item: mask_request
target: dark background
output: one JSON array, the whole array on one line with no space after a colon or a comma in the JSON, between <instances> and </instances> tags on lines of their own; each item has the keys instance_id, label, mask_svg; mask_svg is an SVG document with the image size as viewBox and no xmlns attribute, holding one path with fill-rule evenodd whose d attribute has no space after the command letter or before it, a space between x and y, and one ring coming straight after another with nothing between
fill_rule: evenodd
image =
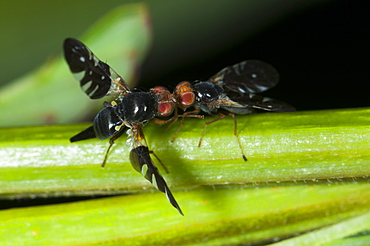
<instances>
[{"instance_id":1,"label":"dark background","mask_svg":"<svg viewBox=\"0 0 370 246\"><path fill-rule=\"evenodd\" d=\"M270 0L251 1L241 0L226 1L218 0L180 0L176 1L156 0L146 0L151 20L153 40L149 53L141 66L139 87L149 88L155 85L174 86L180 81L206 79L213 75L224 67L249 59L258 59L274 65L280 74L281 82L277 87L267 92L268 96L288 102L300 110L330 109L335 108L368 107L370 103L368 98L370 79L369 70L370 60L369 43L370 18L367 0L314 0L310 1ZM62 41L67 37L79 37L99 18L119 5L139 2L132 0L128 1L112 0L107 1L91 0L87 6L84 1L66 0L62 2L53 2L41 0L36 4L31 0L24 1L0 2L0 9L4 10L0 18L0 52L3 56L0 60L0 85L5 85L39 67L49 59L57 57L61 54ZM102 60L109 59L102 54L97 54ZM69 72L66 68L66 79L71 79ZM18 119L26 125L27 119ZM119 73L122 69L114 67ZM75 119L72 123L82 119Z\"/></svg>"},{"instance_id":2,"label":"dark background","mask_svg":"<svg viewBox=\"0 0 370 246\"><path fill-rule=\"evenodd\" d=\"M354 1L335 1L295 13L247 39L237 42L235 46L224 51L220 54L216 52L206 59L198 60L194 59L193 63L184 66L178 70L161 74L152 75L150 71L151 59L150 55L143 67L142 72L141 82L149 86L153 86L157 84L175 86L179 81L188 80L207 79L224 67L248 59L258 59L270 63L280 72L280 82L277 87L265 93L265 95L288 102L299 110L331 109L336 108L369 107L370 103L370 48L370 10L368 1Z\"/></svg>"}]
</instances>

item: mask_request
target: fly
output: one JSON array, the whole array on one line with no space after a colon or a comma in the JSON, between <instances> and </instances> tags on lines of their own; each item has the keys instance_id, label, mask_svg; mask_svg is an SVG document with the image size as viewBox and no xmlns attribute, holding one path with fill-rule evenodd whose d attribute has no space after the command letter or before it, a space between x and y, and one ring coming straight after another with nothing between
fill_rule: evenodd
<instances>
[{"instance_id":1,"label":"fly","mask_svg":"<svg viewBox=\"0 0 370 246\"><path fill-rule=\"evenodd\" d=\"M117 138L118 138L126 131L131 141L130 161L134 169L140 173L160 191L166 194L167 199L178 211L182 216L183 214L179 206L167 185L151 158L150 153L142 128L146 123L159 117L165 117L171 115L174 109L164 101L160 101L154 92L138 91L132 91L122 77L118 74L108 65L100 60L81 42L72 38L67 38L64 42L64 55L71 71L79 82L82 89L91 99L98 99L108 95L115 95L116 97L112 102L103 104L106 106L95 116L92 126L72 137L69 141L74 142L91 138L105 139L110 138L110 144L106 153L102 166L105 165L109 151ZM162 122L159 118L157 122Z\"/></svg>"},{"instance_id":2,"label":"fly","mask_svg":"<svg viewBox=\"0 0 370 246\"><path fill-rule=\"evenodd\" d=\"M287 103L281 101L258 95L257 94L265 91L277 85L279 79L279 75L275 68L268 64L258 60L247 60L223 69L206 81L196 81L192 83L185 81L178 84L173 92L172 97L176 107L185 111L183 115L177 116L182 118L182 122L175 135L173 141L184 123L184 117L193 117L201 112L219 116L215 119L205 123L198 145L200 147L207 126L210 124L222 119L228 115L234 118L234 133L244 160L247 160L240 142L237 132L237 127L236 114L249 114L260 111L277 112L291 112L296 110ZM185 112L189 107L192 107L196 110ZM174 116L173 121L178 120Z\"/></svg>"}]
</instances>

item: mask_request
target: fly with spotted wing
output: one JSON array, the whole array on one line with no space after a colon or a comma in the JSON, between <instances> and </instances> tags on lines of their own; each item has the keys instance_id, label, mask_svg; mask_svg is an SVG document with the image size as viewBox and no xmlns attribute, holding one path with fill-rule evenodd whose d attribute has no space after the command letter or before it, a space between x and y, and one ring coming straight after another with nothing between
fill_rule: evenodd
<instances>
[{"instance_id":1,"label":"fly with spotted wing","mask_svg":"<svg viewBox=\"0 0 370 246\"><path fill-rule=\"evenodd\" d=\"M110 138L110 144L104 159L103 165L105 164L108 153L115 140L123 134L126 128L132 147L130 154L130 161L134 169L140 173L160 191L166 194L167 199L178 211L182 216L183 214L180 208L163 178L154 164L150 156L150 151L147 145L142 128L147 122L158 116L166 116L172 113L172 110L167 108L163 111L158 109L158 101L154 92L136 91L131 91L124 79L105 63L98 59L84 44L77 40L72 38L67 38L64 42L64 55L71 71L76 78L80 83L82 90L92 99L98 99L108 95L117 95L116 99L110 103L105 103L105 107L96 115L92 126L79 133L70 139L71 142L83 140L96 137L100 139Z\"/></svg>"},{"instance_id":2,"label":"fly with spotted wing","mask_svg":"<svg viewBox=\"0 0 370 246\"><path fill-rule=\"evenodd\" d=\"M293 107L284 102L261 96L256 94L267 90L277 85L279 78L278 72L270 65L258 60L248 60L226 67L206 81L196 81L192 83L185 81L178 84L173 93L173 97L177 107L185 111L188 107L194 107L195 111L186 112L180 117L184 118L199 113L202 111L212 115L217 115L220 117L206 123L203 129L198 146L200 146L205 130L208 125L221 119L228 115L234 117L234 134L236 138L244 160L247 160L245 156L237 134L237 126L235 114L249 114L260 111L279 112L287 112L296 111ZM177 135L183 124L182 120L182 124L176 133Z\"/></svg>"}]
</instances>

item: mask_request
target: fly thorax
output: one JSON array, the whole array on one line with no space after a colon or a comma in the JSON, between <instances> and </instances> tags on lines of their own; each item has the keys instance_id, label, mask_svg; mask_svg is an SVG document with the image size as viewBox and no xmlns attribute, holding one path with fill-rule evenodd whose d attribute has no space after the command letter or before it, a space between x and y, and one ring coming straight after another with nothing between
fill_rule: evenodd
<instances>
[{"instance_id":1,"label":"fly thorax","mask_svg":"<svg viewBox=\"0 0 370 246\"><path fill-rule=\"evenodd\" d=\"M196 107L208 113L210 113L215 110L218 106L217 104L217 100L223 95L223 89L219 86L211 82L199 82L195 84L194 85L194 89L196 96Z\"/></svg>"},{"instance_id":2,"label":"fly thorax","mask_svg":"<svg viewBox=\"0 0 370 246\"><path fill-rule=\"evenodd\" d=\"M223 91L223 89L219 86L211 82L199 82L195 84L194 85L194 89L196 93L196 101L202 104L206 104L216 100L219 98Z\"/></svg>"},{"instance_id":3,"label":"fly thorax","mask_svg":"<svg viewBox=\"0 0 370 246\"><path fill-rule=\"evenodd\" d=\"M142 122L140 123L146 122L154 117L155 109L154 100L149 92L133 92L123 97L121 102L117 106L120 113L126 121L131 123Z\"/></svg>"}]
</instances>

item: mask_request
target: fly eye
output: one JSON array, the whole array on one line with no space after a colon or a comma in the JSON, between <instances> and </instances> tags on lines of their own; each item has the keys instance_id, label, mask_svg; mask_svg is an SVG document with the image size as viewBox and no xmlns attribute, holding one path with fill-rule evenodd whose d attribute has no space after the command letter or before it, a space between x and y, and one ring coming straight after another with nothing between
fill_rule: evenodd
<instances>
[{"instance_id":1,"label":"fly eye","mask_svg":"<svg viewBox=\"0 0 370 246\"><path fill-rule=\"evenodd\" d=\"M157 105L157 116L164 117L171 115L174 110L175 106L174 102L171 94L167 88L162 86L157 86L152 89L151 90L152 96L153 94L156 99Z\"/></svg>"},{"instance_id":2,"label":"fly eye","mask_svg":"<svg viewBox=\"0 0 370 246\"><path fill-rule=\"evenodd\" d=\"M189 107L193 105L195 101L196 96L195 98L194 90L190 82L186 81L183 81L177 85L173 95L179 107L183 109Z\"/></svg>"},{"instance_id":3,"label":"fly eye","mask_svg":"<svg viewBox=\"0 0 370 246\"><path fill-rule=\"evenodd\" d=\"M184 93L180 96L181 100L180 100L182 105L186 107L188 107L192 106L195 101L195 96L193 92L188 92Z\"/></svg>"},{"instance_id":4,"label":"fly eye","mask_svg":"<svg viewBox=\"0 0 370 246\"><path fill-rule=\"evenodd\" d=\"M161 116L165 117L171 115L174 110L174 103L170 102L165 102L167 103L159 103L157 108L158 112L158 115Z\"/></svg>"}]
</instances>

